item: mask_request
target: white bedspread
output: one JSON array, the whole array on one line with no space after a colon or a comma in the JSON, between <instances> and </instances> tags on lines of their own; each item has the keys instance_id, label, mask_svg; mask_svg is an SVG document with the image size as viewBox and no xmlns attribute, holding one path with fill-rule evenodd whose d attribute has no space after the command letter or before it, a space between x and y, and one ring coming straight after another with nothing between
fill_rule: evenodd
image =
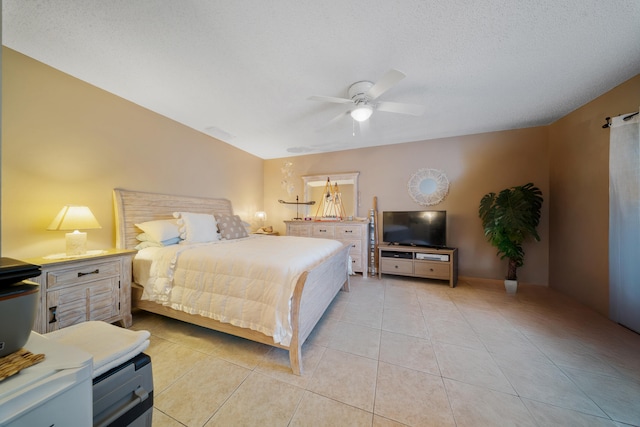
<instances>
[{"instance_id":1,"label":"white bedspread","mask_svg":"<svg viewBox=\"0 0 640 427\"><path fill-rule=\"evenodd\" d=\"M290 303L297 280L301 274L317 265L343 245L335 240L285 236L251 236L243 239L191 245L176 245L160 248L147 248L139 251L134 260L134 280L144 287L142 299L153 301L192 314L197 314L241 327L256 330L273 337L275 343L288 346L291 340Z\"/></svg>"}]
</instances>

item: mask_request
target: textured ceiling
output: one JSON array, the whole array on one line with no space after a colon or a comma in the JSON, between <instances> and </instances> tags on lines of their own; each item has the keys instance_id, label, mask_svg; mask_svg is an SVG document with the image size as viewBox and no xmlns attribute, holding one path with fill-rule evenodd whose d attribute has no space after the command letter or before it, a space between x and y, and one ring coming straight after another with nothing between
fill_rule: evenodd
<instances>
[{"instance_id":1,"label":"textured ceiling","mask_svg":"<svg viewBox=\"0 0 640 427\"><path fill-rule=\"evenodd\" d=\"M549 124L640 72L640 0L401 0L179 0L3 0L3 45L151 110L266 159L302 153L339 150ZM346 97L349 84L362 80L375 81L393 67L408 76L381 96L379 100L425 105L425 113L418 117L378 111L362 127L346 116L327 125L329 121L348 108L343 105L308 101L310 95Z\"/></svg>"}]
</instances>

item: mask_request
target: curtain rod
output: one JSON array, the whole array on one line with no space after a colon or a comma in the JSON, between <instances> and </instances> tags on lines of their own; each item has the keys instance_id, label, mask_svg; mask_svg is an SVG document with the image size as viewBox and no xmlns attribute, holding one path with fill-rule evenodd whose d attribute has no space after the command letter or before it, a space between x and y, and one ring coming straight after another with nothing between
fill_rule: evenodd
<instances>
[{"instance_id":1,"label":"curtain rod","mask_svg":"<svg viewBox=\"0 0 640 427\"><path fill-rule=\"evenodd\" d=\"M611 117L607 117L605 118L606 122L602 127L602 128L606 128L605 129L610 127L612 123L611 122ZM640 113L640 112L634 112L636 113L632 113L624 117L623 118L624 121L628 121L629 120Z\"/></svg>"}]
</instances>

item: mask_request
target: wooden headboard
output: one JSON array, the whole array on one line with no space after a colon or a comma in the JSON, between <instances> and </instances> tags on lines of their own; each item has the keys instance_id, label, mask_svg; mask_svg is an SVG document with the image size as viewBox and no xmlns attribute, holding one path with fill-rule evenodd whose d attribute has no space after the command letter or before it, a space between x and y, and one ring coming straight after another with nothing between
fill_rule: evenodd
<instances>
[{"instance_id":1,"label":"wooden headboard","mask_svg":"<svg viewBox=\"0 0 640 427\"><path fill-rule=\"evenodd\" d=\"M173 218L173 212L180 211L186 212L234 215L230 200L219 198L209 198L173 195L135 191L120 189L114 189L113 195L114 199L116 234L116 249L132 249L139 243L135 238L141 231L134 225L146 221Z\"/></svg>"}]
</instances>

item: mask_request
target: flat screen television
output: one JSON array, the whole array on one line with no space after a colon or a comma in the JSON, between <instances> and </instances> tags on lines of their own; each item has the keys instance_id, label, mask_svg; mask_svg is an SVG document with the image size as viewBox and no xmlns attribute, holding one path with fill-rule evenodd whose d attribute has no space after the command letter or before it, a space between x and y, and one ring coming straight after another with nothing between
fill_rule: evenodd
<instances>
[{"instance_id":1,"label":"flat screen television","mask_svg":"<svg viewBox=\"0 0 640 427\"><path fill-rule=\"evenodd\" d=\"M428 210L430 211L383 211L382 226L382 242L390 244L439 248L446 247L446 211Z\"/></svg>"}]
</instances>

